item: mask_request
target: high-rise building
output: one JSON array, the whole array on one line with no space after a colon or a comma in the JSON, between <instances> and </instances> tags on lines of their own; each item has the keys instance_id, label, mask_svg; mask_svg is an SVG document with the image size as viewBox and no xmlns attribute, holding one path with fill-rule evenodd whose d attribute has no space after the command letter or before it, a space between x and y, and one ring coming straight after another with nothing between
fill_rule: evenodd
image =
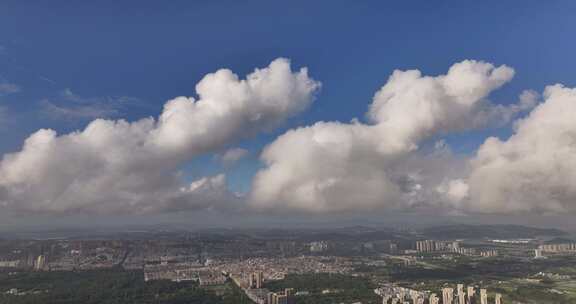
<instances>
[{"instance_id":1,"label":"high-rise building","mask_svg":"<svg viewBox=\"0 0 576 304\"><path fill-rule=\"evenodd\" d=\"M282 291L284 292L278 293L274 293L272 292L268 293L267 298L267 304L294 304L294 289L290 288L289 288Z\"/></svg>"},{"instance_id":2,"label":"high-rise building","mask_svg":"<svg viewBox=\"0 0 576 304\"><path fill-rule=\"evenodd\" d=\"M287 298L287 303L290 304L294 304L295 302L295 297L294 299L295 294L295 290L292 288L286 288L284 292Z\"/></svg>"},{"instance_id":3,"label":"high-rise building","mask_svg":"<svg viewBox=\"0 0 576 304\"><path fill-rule=\"evenodd\" d=\"M36 271L40 271L44 270L45 265L46 261L46 259L44 255L39 255L36 259L35 263L34 264L34 268Z\"/></svg>"},{"instance_id":4,"label":"high-rise building","mask_svg":"<svg viewBox=\"0 0 576 304\"><path fill-rule=\"evenodd\" d=\"M435 295L434 293L430 295L429 300L429 304L439 304L439 299L436 294Z\"/></svg>"},{"instance_id":5,"label":"high-rise building","mask_svg":"<svg viewBox=\"0 0 576 304\"><path fill-rule=\"evenodd\" d=\"M480 289L480 304L488 304L487 290L485 289Z\"/></svg>"},{"instance_id":6,"label":"high-rise building","mask_svg":"<svg viewBox=\"0 0 576 304\"><path fill-rule=\"evenodd\" d=\"M416 244L416 250L419 252L431 252L437 250L436 245L437 245L435 241L431 240L424 240L422 241L417 241Z\"/></svg>"},{"instance_id":7,"label":"high-rise building","mask_svg":"<svg viewBox=\"0 0 576 304\"><path fill-rule=\"evenodd\" d=\"M541 258L543 257L542 253L542 249L535 249L534 252L535 256L533 256L537 259Z\"/></svg>"},{"instance_id":8,"label":"high-rise building","mask_svg":"<svg viewBox=\"0 0 576 304\"><path fill-rule=\"evenodd\" d=\"M264 276L262 271L260 271L257 273L256 280L256 288L263 288L263 286Z\"/></svg>"},{"instance_id":9,"label":"high-rise building","mask_svg":"<svg viewBox=\"0 0 576 304\"><path fill-rule=\"evenodd\" d=\"M451 250L453 251L457 251L460 247L459 242L457 241L453 241L451 245Z\"/></svg>"},{"instance_id":10,"label":"high-rise building","mask_svg":"<svg viewBox=\"0 0 576 304\"><path fill-rule=\"evenodd\" d=\"M468 286L467 289L467 302L468 304L472 303L473 300L475 296L475 290L473 286Z\"/></svg>"},{"instance_id":11,"label":"high-rise building","mask_svg":"<svg viewBox=\"0 0 576 304\"><path fill-rule=\"evenodd\" d=\"M495 296L495 304L502 304L502 298L501 294L497 293Z\"/></svg>"},{"instance_id":12,"label":"high-rise building","mask_svg":"<svg viewBox=\"0 0 576 304\"><path fill-rule=\"evenodd\" d=\"M398 252L398 245L395 243L390 243L388 247L388 252L391 254L397 254Z\"/></svg>"},{"instance_id":13,"label":"high-rise building","mask_svg":"<svg viewBox=\"0 0 576 304\"><path fill-rule=\"evenodd\" d=\"M255 272L250 275L249 282L249 287L253 289L259 289L263 287L263 272L261 271L257 272Z\"/></svg>"},{"instance_id":14,"label":"high-rise building","mask_svg":"<svg viewBox=\"0 0 576 304\"><path fill-rule=\"evenodd\" d=\"M465 301L464 285L462 284L458 284L457 286L457 290L458 304L466 304Z\"/></svg>"},{"instance_id":15,"label":"high-rise building","mask_svg":"<svg viewBox=\"0 0 576 304\"><path fill-rule=\"evenodd\" d=\"M288 297L286 295L282 294L278 294L277 296L276 294L276 302L273 304L288 304Z\"/></svg>"},{"instance_id":16,"label":"high-rise building","mask_svg":"<svg viewBox=\"0 0 576 304\"><path fill-rule=\"evenodd\" d=\"M453 288L443 288L442 290L442 294L443 304L452 304L453 302Z\"/></svg>"},{"instance_id":17,"label":"high-rise building","mask_svg":"<svg viewBox=\"0 0 576 304\"><path fill-rule=\"evenodd\" d=\"M564 243L560 244L548 244L540 245L538 249L540 249L544 252L563 253L576 251L576 244L574 243Z\"/></svg>"},{"instance_id":18,"label":"high-rise building","mask_svg":"<svg viewBox=\"0 0 576 304\"><path fill-rule=\"evenodd\" d=\"M389 295L385 295L383 298L382 304L389 304L389 302L391 298L391 296Z\"/></svg>"},{"instance_id":19,"label":"high-rise building","mask_svg":"<svg viewBox=\"0 0 576 304\"><path fill-rule=\"evenodd\" d=\"M496 250L484 250L486 251L481 251L480 254L483 257L493 257L498 256L498 251Z\"/></svg>"}]
</instances>

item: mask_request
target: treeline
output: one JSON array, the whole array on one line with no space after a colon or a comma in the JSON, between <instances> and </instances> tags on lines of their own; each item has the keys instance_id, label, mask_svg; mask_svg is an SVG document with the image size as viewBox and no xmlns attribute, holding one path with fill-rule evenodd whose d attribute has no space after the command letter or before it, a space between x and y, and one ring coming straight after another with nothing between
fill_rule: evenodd
<instances>
[{"instance_id":1,"label":"treeline","mask_svg":"<svg viewBox=\"0 0 576 304\"><path fill-rule=\"evenodd\" d=\"M138 271L132 272L117 270L107 270L105 271L20 273L15 275L0 274L0 304L6 304L103 304L187 304L191 303L200 304L234 304L241 303L241 294L231 287L226 289L226 294L218 296L212 292L201 288L192 282L182 282L178 283L167 281L144 282L142 272ZM15 288L27 294L16 296L3 293L11 288Z\"/></svg>"},{"instance_id":2,"label":"treeline","mask_svg":"<svg viewBox=\"0 0 576 304\"><path fill-rule=\"evenodd\" d=\"M364 278L338 274L324 274L315 274L287 275L284 280L276 281L265 284L265 287L273 291L279 291L288 288L293 288L297 291L306 291L310 294L296 297L296 304L323 304L360 302L365 303L380 303L381 300L373 291L375 287L368 279Z\"/></svg>"}]
</instances>

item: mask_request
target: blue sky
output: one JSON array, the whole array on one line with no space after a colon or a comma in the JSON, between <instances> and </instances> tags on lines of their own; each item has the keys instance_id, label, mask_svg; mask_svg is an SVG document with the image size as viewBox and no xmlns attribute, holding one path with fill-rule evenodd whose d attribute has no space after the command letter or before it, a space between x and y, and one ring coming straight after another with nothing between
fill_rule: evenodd
<instances>
[{"instance_id":1,"label":"blue sky","mask_svg":"<svg viewBox=\"0 0 576 304\"><path fill-rule=\"evenodd\" d=\"M313 78L322 82L321 92L310 109L292 119L281 128L234 145L249 149L249 156L233 168L224 169L208 154L185 165L184 172L190 179L226 171L233 190L247 191L253 175L261 165L257 156L263 147L288 129L322 120L347 122L354 118L364 120L367 108L374 94L384 83L394 69L419 69L429 76L444 73L454 63L466 59L476 59L513 67L517 74L511 82L491 96L496 103L512 104L523 89L542 90L545 85L560 82L568 86L575 86L576 22L576 2L572 1L190 1L5 1L0 2L0 81L17 85L20 91L0 97L6 118L0 131L0 153L17 151L26 137L40 128L52 128L63 134L82 128L93 118L85 117L64 118L47 114L42 102L47 100L64 106L71 101L64 96L67 89L86 103L97 103L122 97L130 101L113 110L109 117L131 120L158 115L166 101L177 96L195 96L194 85L206 74L221 68L228 68L242 76L278 57L289 57L295 67L307 66ZM489 129L447 136L448 142L456 153L472 154L488 134L506 137L511 131L507 128Z\"/></svg>"}]
</instances>

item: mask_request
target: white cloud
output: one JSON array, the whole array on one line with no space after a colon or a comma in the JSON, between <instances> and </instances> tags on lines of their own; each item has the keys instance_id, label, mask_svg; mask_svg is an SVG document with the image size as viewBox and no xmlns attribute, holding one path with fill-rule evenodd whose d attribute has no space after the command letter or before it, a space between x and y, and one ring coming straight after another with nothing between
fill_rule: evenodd
<instances>
[{"instance_id":1,"label":"white cloud","mask_svg":"<svg viewBox=\"0 0 576 304\"><path fill-rule=\"evenodd\" d=\"M500 123L509 121L514 114L529 107L528 96L521 103L508 106L495 105L485 99L491 92L511 80L515 72L507 66L496 67L488 63L468 60L452 65L447 74L434 77L424 76L418 70L394 71L386 83L375 95L368 114L371 124L363 124L356 121L350 124L335 122L319 122L311 126L291 130L280 136L263 151L262 158L267 167L258 172L254 180L251 196L251 206L263 209L291 209L316 212L368 210L379 208L419 208L427 203L442 204L438 201L428 202L427 193L434 193L441 177L434 176L440 173L451 174L448 168L439 168L435 163L445 163L441 156L450 150L435 155L430 162L422 162L430 157L416 154L420 142L433 136L482 126L495 121ZM461 195L465 192L462 187L451 190L454 195Z\"/></svg>"},{"instance_id":2,"label":"white cloud","mask_svg":"<svg viewBox=\"0 0 576 304\"><path fill-rule=\"evenodd\" d=\"M547 213L576 213L576 89L567 88L560 85L546 87L543 102L536 107L527 117L516 122L514 134L505 141L492 137L487 139L479 149L476 156L471 162L472 168L468 178L469 196L462 199L460 203L462 209L473 212L494 213L542 212Z\"/></svg>"},{"instance_id":3,"label":"white cloud","mask_svg":"<svg viewBox=\"0 0 576 304\"><path fill-rule=\"evenodd\" d=\"M0 96L16 93L21 91L21 87L13 83L4 82L0 82Z\"/></svg>"},{"instance_id":4,"label":"white cloud","mask_svg":"<svg viewBox=\"0 0 576 304\"><path fill-rule=\"evenodd\" d=\"M121 114L121 110L128 105L134 104L138 101L135 98L123 96L119 97L85 98L74 93L69 89L64 89L56 98L44 99L40 103L44 113L53 118L58 119L89 119L115 117Z\"/></svg>"},{"instance_id":5,"label":"white cloud","mask_svg":"<svg viewBox=\"0 0 576 304\"><path fill-rule=\"evenodd\" d=\"M232 148L227 150L223 153L219 155L218 156L218 160L225 166L229 166L237 162L248 155L249 151L245 149L241 148Z\"/></svg>"},{"instance_id":6,"label":"white cloud","mask_svg":"<svg viewBox=\"0 0 576 304\"><path fill-rule=\"evenodd\" d=\"M454 179L449 181L445 181L437 187L437 191L441 194L445 196L451 203L457 204L469 196L469 186L464 180L460 179Z\"/></svg>"},{"instance_id":7,"label":"white cloud","mask_svg":"<svg viewBox=\"0 0 576 304\"><path fill-rule=\"evenodd\" d=\"M183 163L200 154L213 151L238 140L277 127L289 117L309 107L320 84L308 77L305 67L293 73L287 59L276 59L265 69L258 69L242 80L229 70L223 69L205 76L196 86L197 100L191 97L178 97L167 102L159 119L147 118L133 122L99 119L92 121L84 130L58 136L55 131L46 129L37 131L26 140L21 151L5 155L0 163L0 204L10 209L25 212L47 212L54 213L87 212L109 213L147 212L196 208L205 208L234 197L223 192L224 176L200 180L183 189L179 169Z\"/></svg>"},{"instance_id":8,"label":"white cloud","mask_svg":"<svg viewBox=\"0 0 576 304\"><path fill-rule=\"evenodd\" d=\"M547 87L542 97L534 91L523 91L517 103L506 105L494 104L487 99L488 95L512 79L514 71L509 67L469 60L454 64L445 75L425 76L419 71L394 71L383 87L375 94L367 114L367 123L354 119L351 123L321 122L287 131L265 148L261 156L265 166L256 174L248 199L251 207L261 210L295 210L305 212L338 212L381 209L452 210L457 213L575 213L576 207L576 90L558 85ZM220 70L203 78L195 87L198 98L178 97L167 102L158 119L148 118L134 121L95 119L83 130L61 135L52 130L40 130L29 137L20 151L5 155L0 163L0 205L11 211L61 213L137 213L184 210L198 208L241 208L245 199L227 190L225 175L203 177L189 184L185 183L179 171L183 164L199 155L219 151L243 138L271 130L309 106L321 84L308 77L306 69L293 72L287 60L279 59L241 80L229 70ZM481 127L506 125L524 111L531 111L525 118L515 121L512 135L509 139L488 138L470 161L453 154L444 140L438 140L442 135ZM64 107L83 117L108 116L118 112L103 112L90 108L85 100L68 91L69 100L75 107ZM227 166L245 157L248 151L232 147L216 157ZM420 149L424 142L433 150Z\"/></svg>"}]
</instances>

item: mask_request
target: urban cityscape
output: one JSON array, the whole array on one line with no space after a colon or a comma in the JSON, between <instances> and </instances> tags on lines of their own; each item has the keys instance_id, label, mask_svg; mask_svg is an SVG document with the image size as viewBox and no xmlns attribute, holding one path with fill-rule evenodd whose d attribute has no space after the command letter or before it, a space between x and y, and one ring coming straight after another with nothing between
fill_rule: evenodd
<instances>
[{"instance_id":1,"label":"urban cityscape","mask_svg":"<svg viewBox=\"0 0 576 304\"><path fill-rule=\"evenodd\" d=\"M152 231L103 236L38 239L5 239L0 242L0 277L4 283L0 286L1 300L7 303L27 303L25 299L34 298L41 299L51 293L49 280L58 280L61 273L89 274L103 272L112 277L128 273L147 284L166 282L196 286L200 289L222 296L235 288L234 301L238 303L275 304L321 303L444 304L559 303L568 302L576 296L576 243L567 232L555 229L546 229L521 226L480 226L455 225L420 229L375 228L360 226L329 229L276 230L273 234L266 230L234 231L229 230L156 232ZM22 284L18 277L37 277L38 285ZM454 234L457 238L438 238ZM506 235L506 239L494 238Z\"/></svg>"}]
</instances>

